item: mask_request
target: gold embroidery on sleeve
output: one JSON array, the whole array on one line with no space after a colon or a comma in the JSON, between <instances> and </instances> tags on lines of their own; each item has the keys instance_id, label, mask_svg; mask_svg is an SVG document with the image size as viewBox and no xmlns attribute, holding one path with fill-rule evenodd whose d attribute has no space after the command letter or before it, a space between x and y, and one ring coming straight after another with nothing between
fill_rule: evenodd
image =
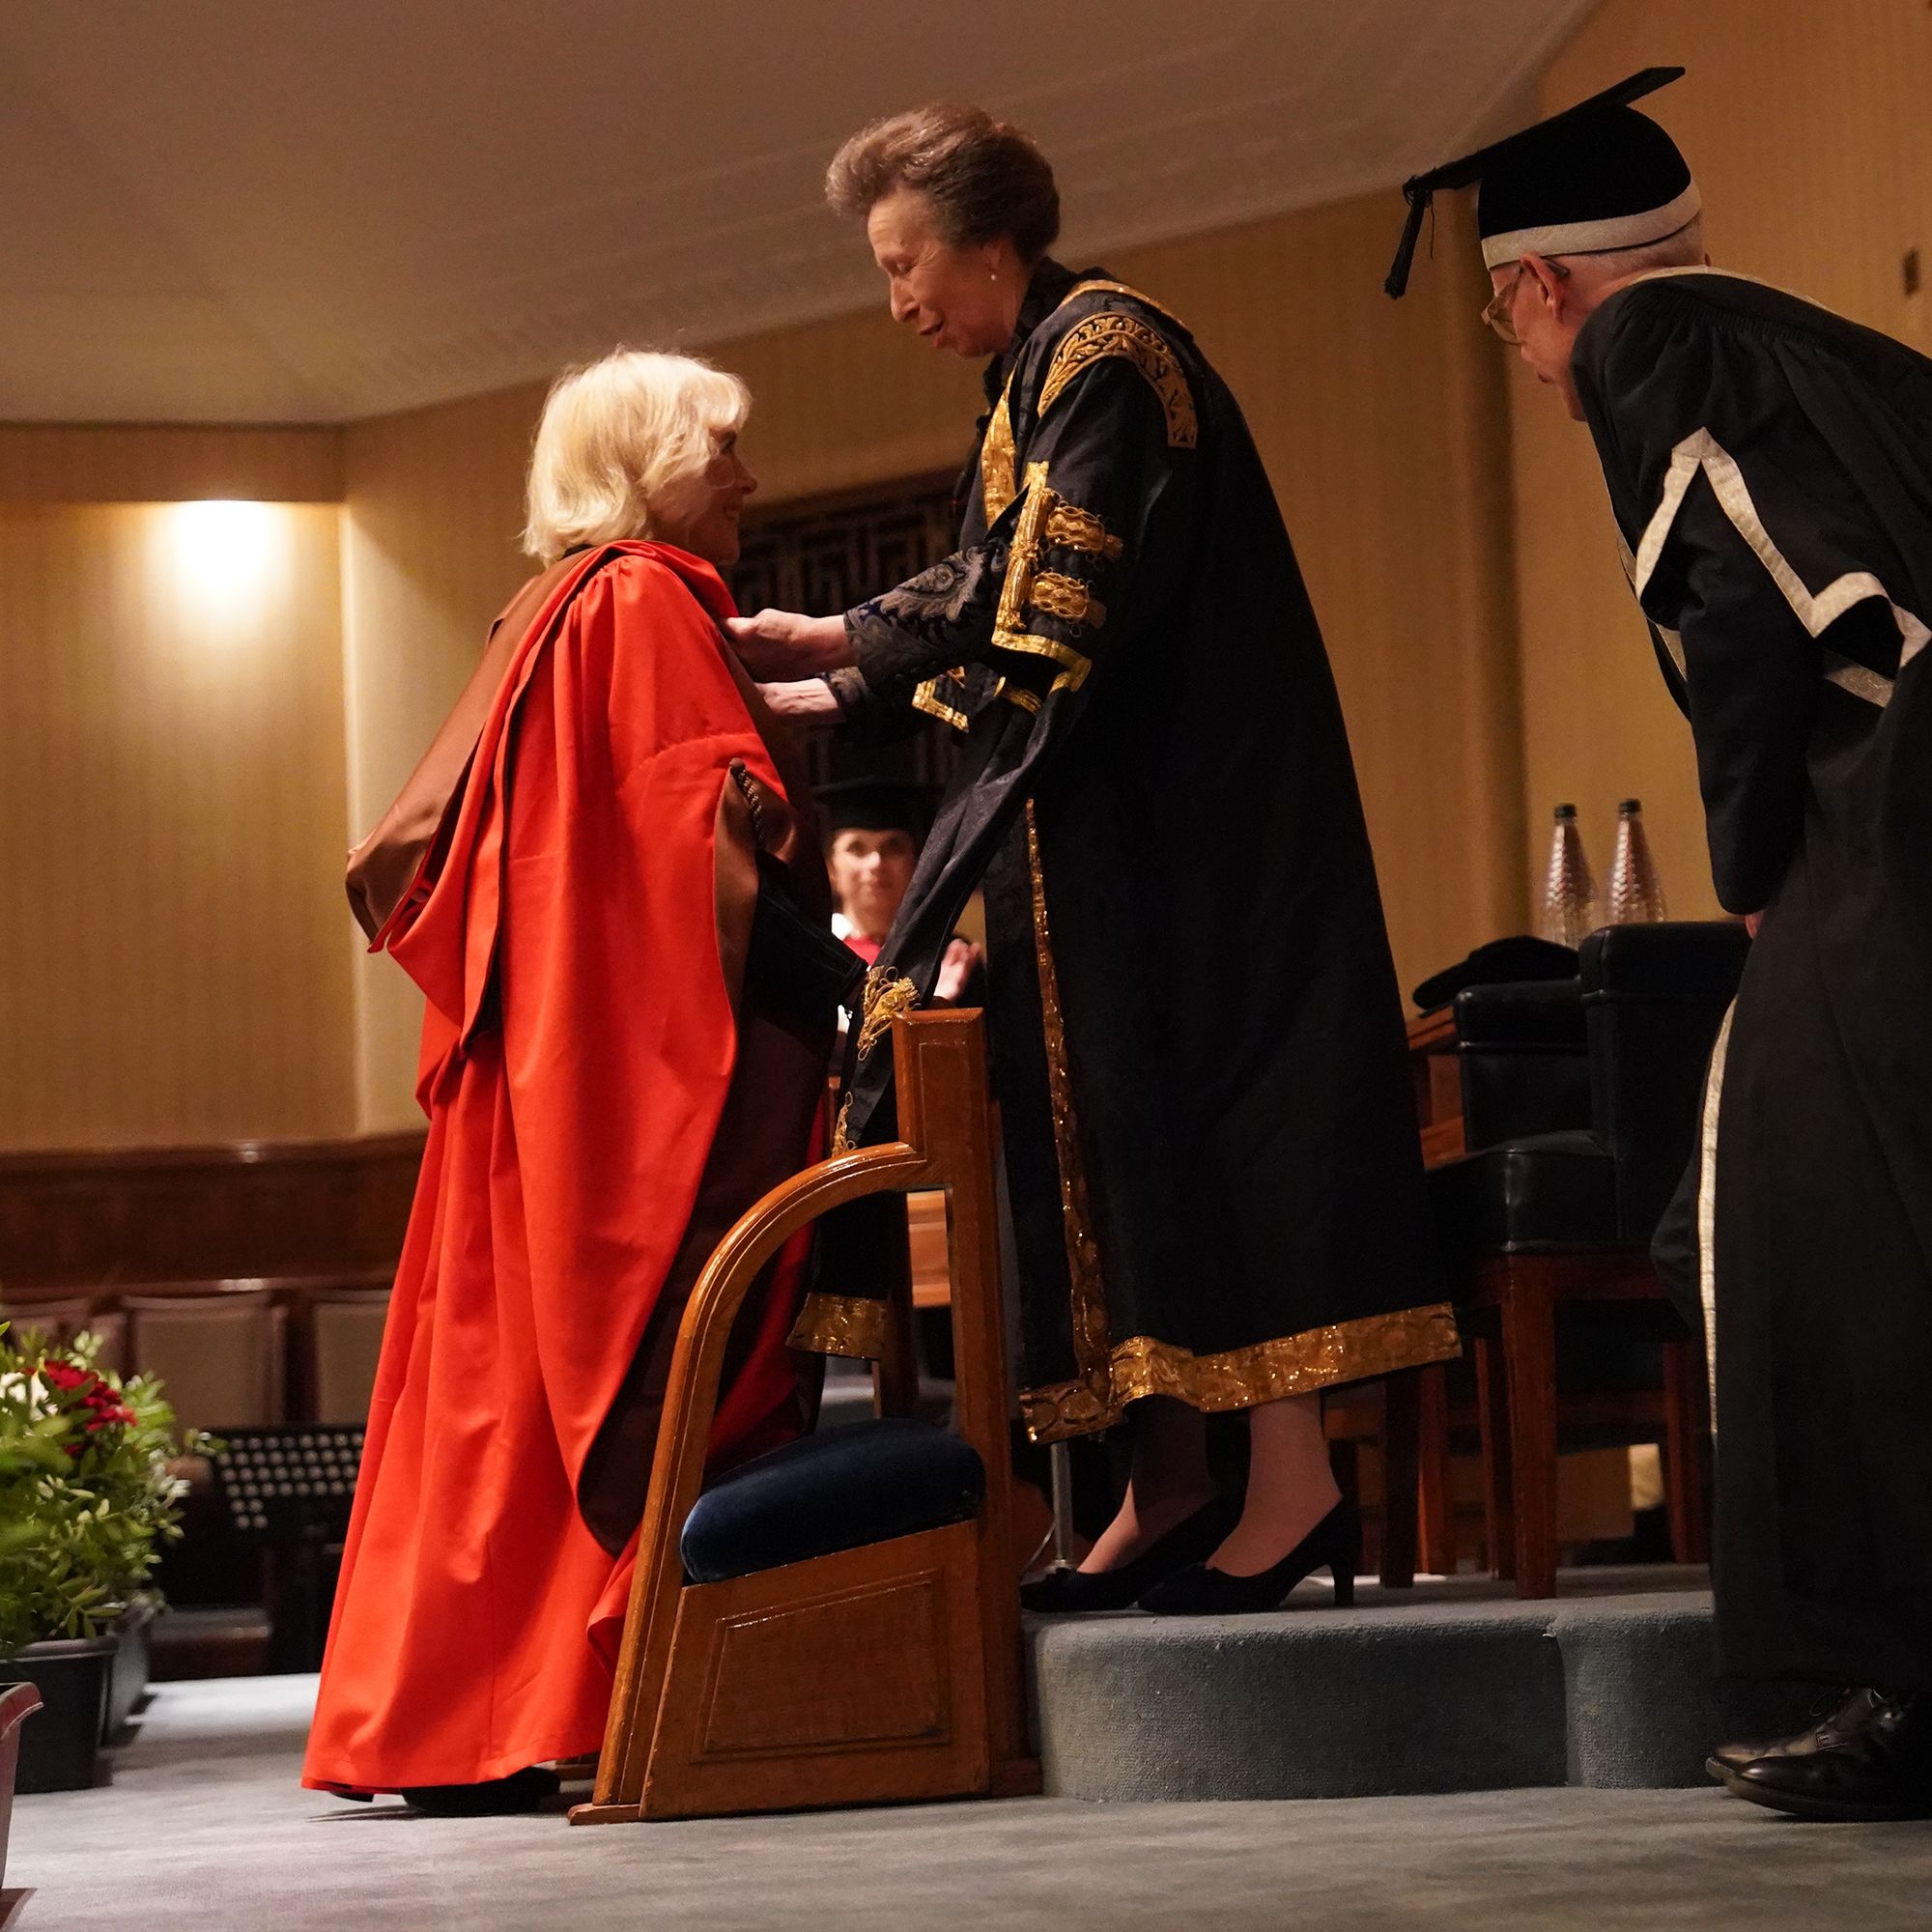
<instances>
[{"instance_id":1,"label":"gold embroidery on sleeve","mask_svg":"<svg viewBox=\"0 0 1932 1932\"><path fill-rule=\"evenodd\" d=\"M1004 634L1022 629L1038 565L1044 524L1056 497L1047 485L1047 463L1039 462L1028 464L1024 487L1026 498L1010 545L994 628L994 645L1002 643Z\"/></svg>"},{"instance_id":2,"label":"gold embroidery on sleeve","mask_svg":"<svg viewBox=\"0 0 1932 1932\"><path fill-rule=\"evenodd\" d=\"M877 1359L883 1351L887 1316L886 1302L869 1297L813 1293L807 1297L787 1340L792 1350L864 1359Z\"/></svg>"},{"instance_id":3,"label":"gold embroidery on sleeve","mask_svg":"<svg viewBox=\"0 0 1932 1932\"><path fill-rule=\"evenodd\" d=\"M1040 553L1055 510L1070 508L1047 485L1048 467L1044 462L1027 465L1024 504L1011 543L992 641L995 648L1052 659L1065 668L1050 689L1078 689L1092 669L1090 658L1070 646L1034 634L1027 627L1027 612L1037 608L1064 617L1071 614L1059 605L1070 601L1059 586L1075 585L1081 597L1081 615L1070 620L1097 623L1104 617L1104 608L1093 600L1079 580L1039 571ZM1045 600L1038 595L1041 585L1048 586Z\"/></svg>"},{"instance_id":4,"label":"gold embroidery on sleeve","mask_svg":"<svg viewBox=\"0 0 1932 1932\"><path fill-rule=\"evenodd\" d=\"M1027 633L1001 634L996 640L1001 648L1019 653L1050 659L1065 668L1055 679L1051 690L1079 689L1091 671L1092 661L1071 646L1053 639Z\"/></svg>"},{"instance_id":5,"label":"gold embroidery on sleeve","mask_svg":"<svg viewBox=\"0 0 1932 1932\"><path fill-rule=\"evenodd\" d=\"M1198 440L1198 422L1193 398L1179 360L1157 330L1137 317L1109 310L1076 323L1055 349L1037 405L1037 413L1042 419L1070 382L1092 364L1113 356L1130 360L1153 389L1164 411L1169 446L1193 448Z\"/></svg>"},{"instance_id":6,"label":"gold embroidery on sleeve","mask_svg":"<svg viewBox=\"0 0 1932 1932\"><path fill-rule=\"evenodd\" d=\"M1101 519L1094 513L1057 497L1047 516L1044 530L1044 540L1047 546L1064 548L1117 560L1123 553L1123 541L1109 531Z\"/></svg>"},{"instance_id":7,"label":"gold embroidery on sleeve","mask_svg":"<svg viewBox=\"0 0 1932 1932\"><path fill-rule=\"evenodd\" d=\"M943 682L957 679L959 672L948 672L945 677L923 681L915 688L910 702L916 708L963 732L968 729L971 721L965 713L950 703L942 696L940 688Z\"/></svg>"},{"instance_id":8,"label":"gold embroidery on sleeve","mask_svg":"<svg viewBox=\"0 0 1932 1932\"><path fill-rule=\"evenodd\" d=\"M1070 623L1097 628L1105 622L1105 607L1092 593L1088 585L1077 578L1055 572L1042 572L1035 578L1030 601L1033 608Z\"/></svg>"}]
</instances>

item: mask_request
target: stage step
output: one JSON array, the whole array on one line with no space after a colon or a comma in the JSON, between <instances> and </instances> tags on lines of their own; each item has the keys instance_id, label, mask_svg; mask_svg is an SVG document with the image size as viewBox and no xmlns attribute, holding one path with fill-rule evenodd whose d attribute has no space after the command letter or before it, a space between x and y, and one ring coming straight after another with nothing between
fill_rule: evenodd
<instances>
[{"instance_id":1,"label":"stage step","mask_svg":"<svg viewBox=\"0 0 1932 1932\"><path fill-rule=\"evenodd\" d=\"M1565 1571L1555 1600L1522 1603L1485 1578L1421 1580L1411 1592L1385 1592L1364 1583L1353 1610L1334 1609L1325 1587L1304 1586L1285 1612L1251 1617L1157 1619L1135 1613L1030 1620L1028 1637L1037 1738L1048 1795L1102 1801L1289 1799L1453 1792L1530 1786L1664 1787L1700 1782L1709 1748L1727 1738L1780 1735L1801 1727L1814 1692L1795 1686L1719 1687L1714 1678L1711 1599L1701 1571L1651 1569Z\"/></svg>"}]
</instances>

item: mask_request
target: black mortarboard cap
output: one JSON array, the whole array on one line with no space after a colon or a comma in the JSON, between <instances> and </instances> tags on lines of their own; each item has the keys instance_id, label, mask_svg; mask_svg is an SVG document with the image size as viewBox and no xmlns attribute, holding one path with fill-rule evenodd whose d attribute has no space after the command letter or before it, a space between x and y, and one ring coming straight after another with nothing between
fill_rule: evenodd
<instances>
[{"instance_id":1,"label":"black mortarboard cap","mask_svg":"<svg viewBox=\"0 0 1932 1932\"><path fill-rule=\"evenodd\" d=\"M1413 989L1410 997L1418 1009L1425 1012L1448 1005L1460 991L1471 986L1500 983L1568 980L1578 972L1578 953L1573 949L1523 934L1485 943L1454 965L1427 979Z\"/></svg>"},{"instance_id":2,"label":"black mortarboard cap","mask_svg":"<svg viewBox=\"0 0 1932 1932\"><path fill-rule=\"evenodd\" d=\"M845 830L904 831L917 840L923 839L929 826L930 809L925 788L902 780L864 777L830 782L815 789L823 834L828 838Z\"/></svg>"},{"instance_id":3,"label":"black mortarboard cap","mask_svg":"<svg viewBox=\"0 0 1932 1932\"><path fill-rule=\"evenodd\" d=\"M1551 256L1643 246L1679 231L1700 213L1699 195L1682 156L1664 129L1630 104L1683 76L1682 67L1652 67L1538 124L1404 183L1408 211L1397 253L1384 286L1391 298L1405 293L1423 220L1435 192L1480 185L1478 223L1488 268L1502 266L1531 251Z\"/></svg>"}]
</instances>

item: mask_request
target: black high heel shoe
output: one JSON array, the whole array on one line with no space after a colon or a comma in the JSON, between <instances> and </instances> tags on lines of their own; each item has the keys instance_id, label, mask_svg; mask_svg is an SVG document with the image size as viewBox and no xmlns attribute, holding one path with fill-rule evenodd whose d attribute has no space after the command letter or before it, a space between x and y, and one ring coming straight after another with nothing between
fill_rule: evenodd
<instances>
[{"instance_id":1,"label":"black high heel shoe","mask_svg":"<svg viewBox=\"0 0 1932 1932\"><path fill-rule=\"evenodd\" d=\"M1224 1540L1239 1517L1238 1499L1219 1494L1131 1560L1112 1569L1091 1573L1074 1570L1053 1572L1020 1587L1022 1608L1041 1614L1065 1614L1127 1608L1151 1587L1190 1565L1198 1565Z\"/></svg>"},{"instance_id":2,"label":"black high heel shoe","mask_svg":"<svg viewBox=\"0 0 1932 1932\"><path fill-rule=\"evenodd\" d=\"M1320 1567L1330 1568L1336 1607L1351 1607L1361 1543L1360 1524L1354 1506L1344 1496L1289 1554L1269 1569L1249 1577L1235 1576L1200 1562L1175 1573L1147 1591L1138 1602L1142 1610L1162 1615L1237 1614L1277 1609L1294 1587Z\"/></svg>"}]
</instances>

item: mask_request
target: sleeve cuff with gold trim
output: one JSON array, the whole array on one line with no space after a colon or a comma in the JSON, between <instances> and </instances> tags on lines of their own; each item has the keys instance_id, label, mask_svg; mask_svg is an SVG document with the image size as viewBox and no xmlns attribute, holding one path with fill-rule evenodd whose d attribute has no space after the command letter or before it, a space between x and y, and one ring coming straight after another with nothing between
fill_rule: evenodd
<instances>
[{"instance_id":1,"label":"sleeve cuff with gold trim","mask_svg":"<svg viewBox=\"0 0 1932 1932\"><path fill-rule=\"evenodd\" d=\"M807 1296L788 1339L788 1347L798 1350L875 1361L883 1354L887 1314L886 1302L869 1297L814 1293Z\"/></svg>"}]
</instances>

